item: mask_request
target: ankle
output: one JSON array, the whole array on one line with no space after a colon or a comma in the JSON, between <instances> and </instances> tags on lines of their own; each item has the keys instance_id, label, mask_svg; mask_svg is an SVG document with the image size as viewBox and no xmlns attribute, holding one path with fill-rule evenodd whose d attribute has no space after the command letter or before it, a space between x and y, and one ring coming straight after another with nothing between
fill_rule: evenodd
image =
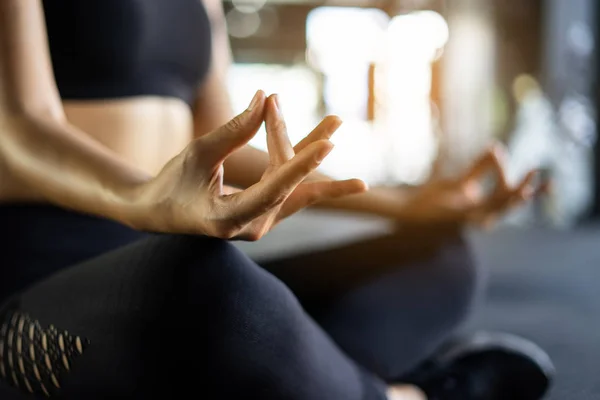
<instances>
[{"instance_id":1,"label":"ankle","mask_svg":"<svg viewBox=\"0 0 600 400\"><path fill-rule=\"evenodd\" d=\"M427 400L427 396L417 387L412 385L396 385L388 387L387 396L388 400Z\"/></svg>"}]
</instances>

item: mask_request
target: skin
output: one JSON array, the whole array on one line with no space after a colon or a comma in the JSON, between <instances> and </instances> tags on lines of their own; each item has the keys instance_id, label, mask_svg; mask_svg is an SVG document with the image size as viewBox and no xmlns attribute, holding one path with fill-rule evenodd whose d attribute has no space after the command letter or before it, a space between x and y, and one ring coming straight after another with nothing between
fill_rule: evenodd
<instances>
[{"instance_id":1,"label":"skin","mask_svg":"<svg viewBox=\"0 0 600 400\"><path fill-rule=\"evenodd\" d=\"M2 89L0 103L0 154L9 191L5 198L14 201L42 199L70 209L111 218L138 229L161 232L201 234L229 239L257 240L282 218L323 199L364 191L365 187L361 181L325 182L318 186L302 182L334 147L329 140L317 140L332 133L320 133L332 129L325 123L316 128L317 134L296 152L278 144L282 136L276 132L270 134L269 166L253 184L241 190L233 191L224 185L223 161L232 153L245 145L256 133L264 118L267 99L262 91L257 93L246 111L207 133L188 141L178 154L158 154L169 160L156 174L152 174L151 156L147 165L136 165L136 157L125 157L135 152L140 156L137 146L124 146L119 143L135 143L131 136L118 137L113 132L105 138L94 138L71 121L86 121L84 115L67 116L54 82L46 41L44 21L39 0L7 0L0 3L0 72ZM148 99L132 99L122 103L123 109L137 110L130 116L123 114L105 122L104 127L111 124L135 130L136 119L143 123L141 115L149 115L153 112ZM152 120L176 118L167 112L177 113L174 106L166 105L165 112ZM158 151L160 143L147 143L146 148ZM91 105L85 112L103 113ZM18 194L32 192L31 199ZM77 104L70 104L69 110L73 112ZM143 140L148 141L157 136L150 135Z\"/></svg>"},{"instance_id":2,"label":"skin","mask_svg":"<svg viewBox=\"0 0 600 400\"><path fill-rule=\"evenodd\" d=\"M416 387L408 385L397 385L389 388L387 394L388 400L427 400L426 395L420 390Z\"/></svg>"},{"instance_id":3,"label":"skin","mask_svg":"<svg viewBox=\"0 0 600 400\"><path fill-rule=\"evenodd\" d=\"M370 190L359 180L335 181L315 170L334 145L328 140L342 122L337 117L327 117L302 141L294 146L290 143L276 97L259 92L247 110L233 118L225 82L226 72L231 60L221 3L216 0L206 0L205 5L212 22L214 49L209 75L198 89L197 101L192 110L182 100L147 96L106 101L61 101L53 76L40 0L1 0L0 5L0 202L48 202L77 211L99 215L139 229L166 232L203 234L228 239L257 240L286 217L309 205L330 210L371 214L392 218L404 224L457 223L489 224L507 210L532 198L540 189L533 186L534 170L515 186L507 185L502 168L502 149L492 147L460 177L452 180L432 180L417 188L374 188ZM267 128L268 154L246 145L264 121ZM484 195L479 180L489 172L498 176L498 184L491 195ZM411 388L396 388L389 396L394 399L416 398Z\"/></svg>"}]
</instances>

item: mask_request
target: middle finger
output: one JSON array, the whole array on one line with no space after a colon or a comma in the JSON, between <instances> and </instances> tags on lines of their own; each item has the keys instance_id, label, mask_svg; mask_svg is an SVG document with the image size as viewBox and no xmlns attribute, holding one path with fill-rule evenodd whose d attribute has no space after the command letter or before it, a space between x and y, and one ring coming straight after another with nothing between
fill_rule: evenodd
<instances>
[{"instance_id":1,"label":"middle finger","mask_svg":"<svg viewBox=\"0 0 600 400\"><path fill-rule=\"evenodd\" d=\"M271 165L281 165L292 158L294 155L294 151L287 133L287 129L280 107L279 101L277 95L271 95L267 100L267 107L265 120L267 135L267 146L270 158Z\"/></svg>"}]
</instances>

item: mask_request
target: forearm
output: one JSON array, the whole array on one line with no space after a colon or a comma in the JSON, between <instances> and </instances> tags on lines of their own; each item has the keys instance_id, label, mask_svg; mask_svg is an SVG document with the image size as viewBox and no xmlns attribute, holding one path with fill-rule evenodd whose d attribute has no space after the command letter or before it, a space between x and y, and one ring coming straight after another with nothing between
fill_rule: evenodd
<instances>
[{"instance_id":1,"label":"forearm","mask_svg":"<svg viewBox=\"0 0 600 400\"><path fill-rule=\"evenodd\" d=\"M54 79L48 45L43 8L39 0L1 0L0 5L0 156L2 166L8 169L10 175L26 188L58 205L83 212L95 214L118 220L122 220L132 193L131 189L147 179L146 175L129 165L88 136L69 125L65 118L60 97Z\"/></svg>"},{"instance_id":2,"label":"forearm","mask_svg":"<svg viewBox=\"0 0 600 400\"><path fill-rule=\"evenodd\" d=\"M133 167L104 147L66 122L47 117L19 116L6 120L0 132L0 156L12 175L29 188L52 203L82 212L103 216L112 219L125 222L137 187L151 177Z\"/></svg>"},{"instance_id":3,"label":"forearm","mask_svg":"<svg viewBox=\"0 0 600 400\"><path fill-rule=\"evenodd\" d=\"M313 208L335 211L359 213L359 214L372 215L403 221L410 219L409 211L407 205L412 195L411 189L407 187L388 187L381 186L372 188L368 191L360 194L346 196L341 198L327 201L316 204Z\"/></svg>"}]
</instances>

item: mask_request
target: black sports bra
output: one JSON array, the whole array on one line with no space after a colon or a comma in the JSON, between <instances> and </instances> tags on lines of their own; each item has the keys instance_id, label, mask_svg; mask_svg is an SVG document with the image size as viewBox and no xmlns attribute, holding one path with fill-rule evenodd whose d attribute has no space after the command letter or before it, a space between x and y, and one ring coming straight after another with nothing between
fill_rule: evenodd
<instances>
[{"instance_id":1,"label":"black sports bra","mask_svg":"<svg viewBox=\"0 0 600 400\"><path fill-rule=\"evenodd\" d=\"M51 56L55 77L60 94L63 99L110 99L144 95L156 95L180 98L191 105L195 99L197 87L208 71L211 51L211 34L208 16L201 0L43 0Z\"/></svg>"}]
</instances>

